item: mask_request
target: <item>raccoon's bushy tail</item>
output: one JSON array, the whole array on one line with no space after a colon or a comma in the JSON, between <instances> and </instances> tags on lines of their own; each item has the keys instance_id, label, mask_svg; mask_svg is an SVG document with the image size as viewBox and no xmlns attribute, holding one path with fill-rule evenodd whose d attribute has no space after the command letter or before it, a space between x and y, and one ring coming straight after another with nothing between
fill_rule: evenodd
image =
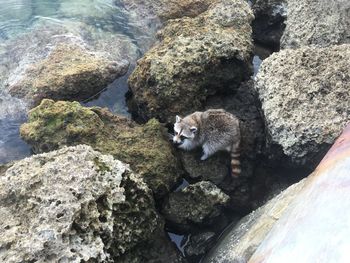
<instances>
[{"instance_id":1,"label":"raccoon's bushy tail","mask_svg":"<svg viewBox=\"0 0 350 263\"><path fill-rule=\"evenodd\" d=\"M240 148L238 143L238 145L236 144L237 145L233 145L231 152L231 173L233 177L238 177L241 173L240 153Z\"/></svg>"}]
</instances>

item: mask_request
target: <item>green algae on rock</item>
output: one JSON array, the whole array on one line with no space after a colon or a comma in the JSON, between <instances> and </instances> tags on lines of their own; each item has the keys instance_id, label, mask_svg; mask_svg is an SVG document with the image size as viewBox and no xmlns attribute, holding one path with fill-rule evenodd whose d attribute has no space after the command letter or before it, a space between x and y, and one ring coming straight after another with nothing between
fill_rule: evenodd
<instances>
[{"instance_id":1,"label":"green algae on rock","mask_svg":"<svg viewBox=\"0 0 350 263\"><path fill-rule=\"evenodd\" d=\"M42 99L47 98L56 99L79 100L87 99L103 89L110 83L117 78L125 74L128 68L128 61L115 62L98 56L94 53L90 52L81 46L74 44L60 44L53 49L47 58L39 62L28 67L23 76L20 77L7 88L10 94L16 97L25 98L33 106L38 105Z\"/></svg>"},{"instance_id":2,"label":"green algae on rock","mask_svg":"<svg viewBox=\"0 0 350 263\"><path fill-rule=\"evenodd\" d=\"M169 20L167 24L159 34L161 41L156 45L139 60L136 68L129 78L129 84L133 95L129 103L134 114L145 120L156 117L165 122L173 122L175 114L185 114L200 109L208 96L218 93L234 92L242 81L250 77L251 73L251 62L253 47L251 36L252 31L250 25L254 15L246 2L239 0L223 0L211 5L205 12L193 18L185 17L181 19Z\"/></svg>"},{"instance_id":3,"label":"green algae on rock","mask_svg":"<svg viewBox=\"0 0 350 263\"><path fill-rule=\"evenodd\" d=\"M103 155L85 144L72 147L65 147L59 150L34 156L16 162L0 176L0 197L1 201L0 226L2 230L2 236L0 243L2 249L0 257L1 262L42 262L46 261L55 262L65 261L70 262L115 262L119 262L118 258L141 244L150 240L153 236L153 231L161 231L163 224L155 209L152 193L139 175L133 173L128 166L109 155ZM100 167L96 164L96 160L110 171L101 172Z\"/></svg>"},{"instance_id":4,"label":"green algae on rock","mask_svg":"<svg viewBox=\"0 0 350 263\"><path fill-rule=\"evenodd\" d=\"M126 163L130 164L132 169L143 176L145 181L157 196L162 196L168 192L178 181L182 172L179 163L167 138L167 134L164 127L157 120L153 119L144 125L139 125L127 118L115 115L111 113L106 109L96 107L88 108L82 106L77 102L54 101L45 99L41 104L29 112L28 122L22 125L20 131L22 138L33 147L34 152L39 153L57 149L65 145L87 144L91 146L96 150L113 155L117 159L121 160Z\"/></svg>"}]
</instances>

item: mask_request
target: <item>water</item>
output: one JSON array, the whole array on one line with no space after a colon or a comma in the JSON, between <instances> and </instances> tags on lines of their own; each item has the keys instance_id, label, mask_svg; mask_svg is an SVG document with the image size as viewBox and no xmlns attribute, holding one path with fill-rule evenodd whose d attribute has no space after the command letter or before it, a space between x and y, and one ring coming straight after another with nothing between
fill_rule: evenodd
<instances>
[{"instance_id":1,"label":"water","mask_svg":"<svg viewBox=\"0 0 350 263\"><path fill-rule=\"evenodd\" d=\"M86 46L90 50L98 53L111 60L129 60L130 68L126 75L110 84L99 96L92 97L89 101L81 102L86 106L96 106L107 107L114 113L129 116L125 100L125 94L128 90L127 79L135 66L137 60L154 42L154 34L159 26L151 16L150 18L151 24L145 17L143 22L123 8L122 1L107 0L0 0L0 146L0 164L25 157L31 154L29 146L22 141L19 136L19 126L26 121L26 114L28 110L24 102L14 98L6 93L6 85L16 81L30 65L39 61L46 57L55 45L64 42L71 42Z\"/></svg>"}]
</instances>

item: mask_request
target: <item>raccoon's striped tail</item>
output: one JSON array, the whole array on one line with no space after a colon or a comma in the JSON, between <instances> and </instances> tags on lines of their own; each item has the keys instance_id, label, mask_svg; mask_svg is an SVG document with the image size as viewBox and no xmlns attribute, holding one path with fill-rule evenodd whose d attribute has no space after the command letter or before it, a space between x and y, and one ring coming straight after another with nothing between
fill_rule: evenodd
<instances>
[{"instance_id":1,"label":"raccoon's striped tail","mask_svg":"<svg viewBox=\"0 0 350 263\"><path fill-rule=\"evenodd\" d=\"M232 151L231 152L231 171L232 177L238 177L241 173L240 153L240 151L239 147L233 147Z\"/></svg>"}]
</instances>

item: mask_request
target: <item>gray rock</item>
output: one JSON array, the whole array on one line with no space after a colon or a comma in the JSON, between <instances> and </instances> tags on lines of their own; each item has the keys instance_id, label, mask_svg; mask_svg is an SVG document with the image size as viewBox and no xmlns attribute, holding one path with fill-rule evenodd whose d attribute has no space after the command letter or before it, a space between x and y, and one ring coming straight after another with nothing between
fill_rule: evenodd
<instances>
[{"instance_id":1,"label":"gray rock","mask_svg":"<svg viewBox=\"0 0 350 263\"><path fill-rule=\"evenodd\" d=\"M342 45L326 48L303 48L295 50L284 50L274 54L264 61L257 76L255 85L260 97L264 113L268 136L269 157L278 159L284 166L308 166L312 169L319 162L335 139L350 120L350 103L348 99L350 95L350 45Z\"/></svg>"},{"instance_id":2,"label":"gray rock","mask_svg":"<svg viewBox=\"0 0 350 263\"><path fill-rule=\"evenodd\" d=\"M253 32L253 39L260 43L271 47L275 49L279 49L281 37L285 28L284 22L286 18L287 14L287 0L254 0L252 7L255 18L252 24Z\"/></svg>"},{"instance_id":3,"label":"gray rock","mask_svg":"<svg viewBox=\"0 0 350 263\"><path fill-rule=\"evenodd\" d=\"M184 250L186 257L195 258L197 258L205 254L212 245L215 234L214 232L203 232L205 233L201 233L194 235L189 236L189 240L186 244L184 248Z\"/></svg>"},{"instance_id":4,"label":"gray rock","mask_svg":"<svg viewBox=\"0 0 350 263\"><path fill-rule=\"evenodd\" d=\"M229 200L229 197L213 184L207 181L203 181L190 185L180 191L169 194L168 200L165 201L163 207L162 212L167 220L178 229L188 229L191 224L201 225L202 224L210 225L216 217L217 218L221 213L221 208L227 204Z\"/></svg>"},{"instance_id":5,"label":"gray rock","mask_svg":"<svg viewBox=\"0 0 350 263\"><path fill-rule=\"evenodd\" d=\"M203 259L203 263L221 263L228 262L239 263L248 262L249 259L274 225L278 220L288 206L294 199L305 184L305 180L291 186L270 201L262 207L245 217L237 224L233 225L227 229L215 246Z\"/></svg>"},{"instance_id":6,"label":"gray rock","mask_svg":"<svg viewBox=\"0 0 350 263\"><path fill-rule=\"evenodd\" d=\"M248 4L241 0L223 0L211 5L207 10L194 18L186 17L179 19L169 20L166 26L159 34L160 43L156 45L139 60L136 68L129 78L129 84L133 95L129 104L132 112L143 120L154 117L169 123L173 122L176 114L184 115L202 108L208 96L218 93L235 91L241 82L250 77L252 70L251 64L253 45L251 37L251 29L250 24L253 18L252 12Z\"/></svg>"},{"instance_id":7,"label":"gray rock","mask_svg":"<svg viewBox=\"0 0 350 263\"><path fill-rule=\"evenodd\" d=\"M46 262L106 262L117 261L120 256L148 241L154 236L153 232L161 230L162 224L155 210L153 198L151 192L139 176L130 171L128 166L108 155L103 155L84 145L80 145L73 147L66 147L56 151L38 155L16 162L4 172L1 166L0 187L0 228L2 232L0 261L5 262L21 262L25 261Z\"/></svg>"},{"instance_id":8,"label":"gray rock","mask_svg":"<svg viewBox=\"0 0 350 263\"><path fill-rule=\"evenodd\" d=\"M34 24L29 32L21 34L2 43L0 51L0 90L8 91L13 95L20 98L25 98L32 106L38 104L42 98L85 100L105 88L110 82L126 73L129 64L135 63L138 53L137 48L128 37L118 34L111 34L107 32L100 32L96 29L83 23L62 20L62 24L47 24L40 20Z\"/></svg>"},{"instance_id":9,"label":"gray rock","mask_svg":"<svg viewBox=\"0 0 350 263\"><path fill-rule=\"evenodd\" d=\"M294 0L288 0L288 11L285 30L281 40L281 48L296 48L304 46L314 45L323 47L338 44L350 43L350 2L347 0L331 0L327 1L323 0L308 0L304 1Z\"/></svg>"}]
</instances>

